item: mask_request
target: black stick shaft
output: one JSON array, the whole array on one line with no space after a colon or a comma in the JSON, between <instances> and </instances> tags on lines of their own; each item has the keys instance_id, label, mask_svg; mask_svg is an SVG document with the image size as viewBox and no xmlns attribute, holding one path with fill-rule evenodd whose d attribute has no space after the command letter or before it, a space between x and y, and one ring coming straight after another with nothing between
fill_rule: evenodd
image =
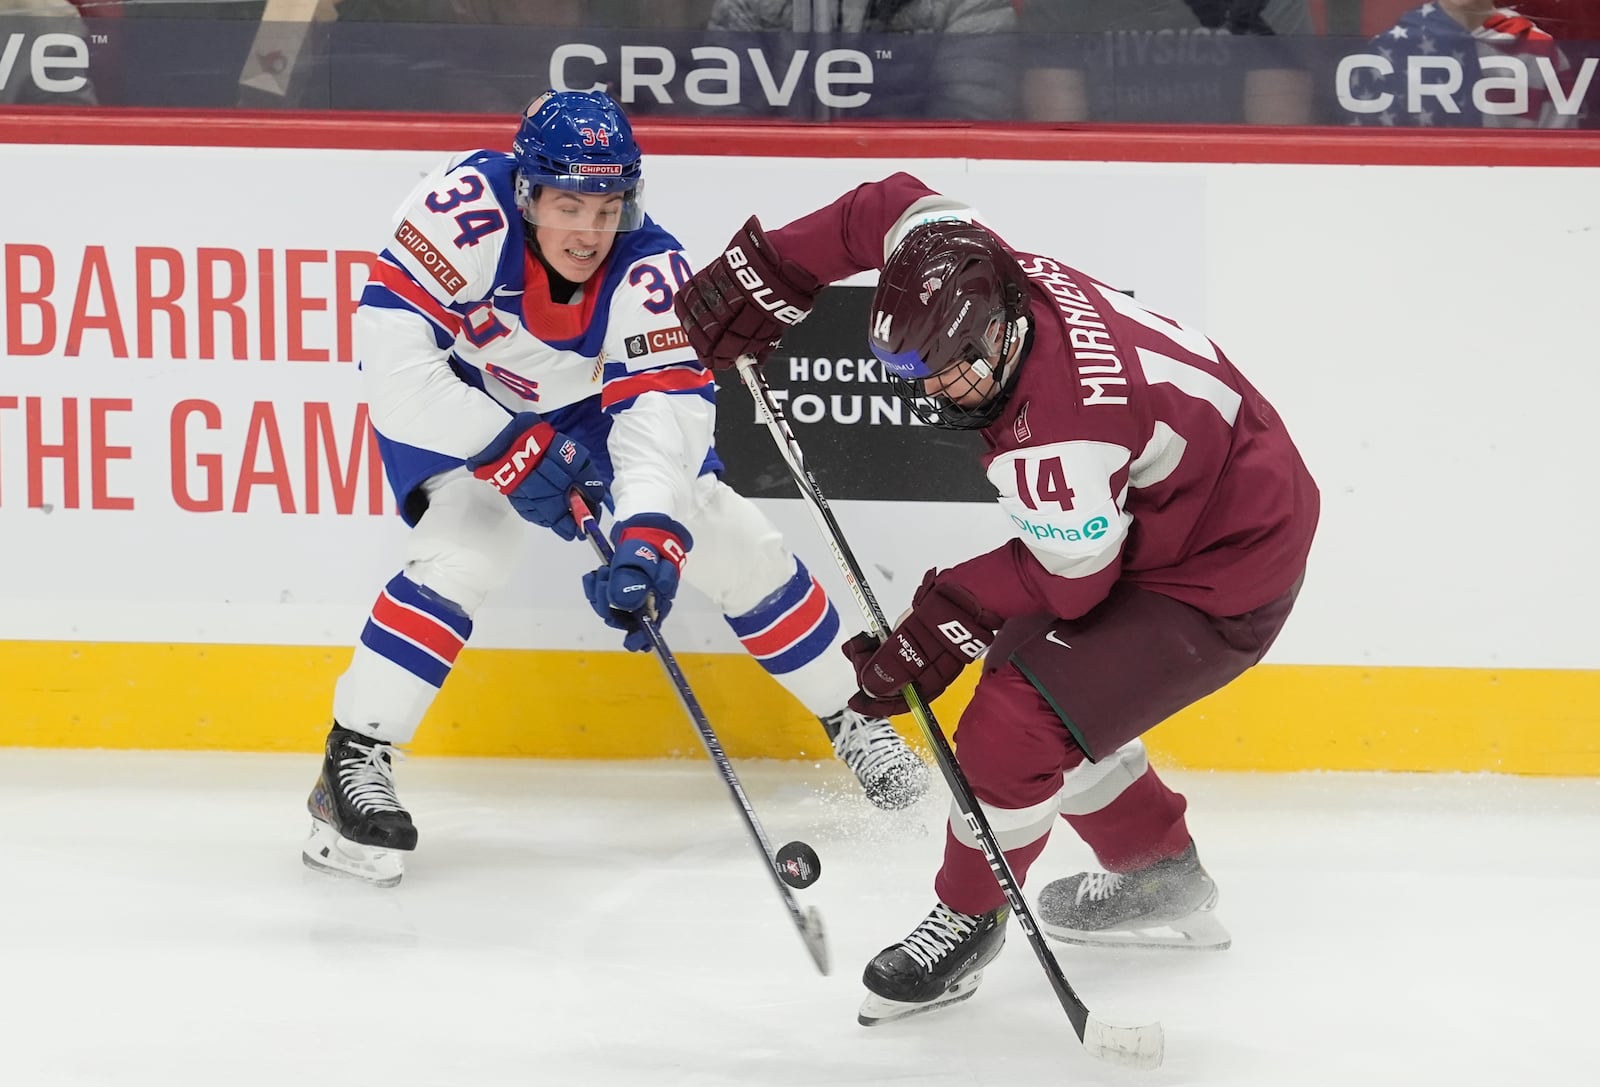
<instances>
[{"instance_id":1,"label":"black stick shaft","mask_svg":"<svg viewBox=\"0 0 1600 1087\"><path fill-rule=\"evenodd\" d=\"M1084 1040L1090 1012L1069 983L1043 939L1032 912L988 822L937 721L917 689L909 684L902 693L931 750L964 820L980 844L990 868L1029 941L1080 1041ZM802 451L754 360L747 357L739 361L739 369L813 517L821 529L873 635L883 641L891 630L813 475L805 468Z\"/></svg>"},{"instance_id":2,"label":"black stick shaft","mask_svg":"<svg viewBox=\"0 0 1600 1087\"><path fill-rule=\"evenodd\" d=\"M634 617L645 633L706 749L731 795L753 842L762 856L764 865L819 972L825 975L829 973L829 954L819 915L814 907L802 911L790 888L780 878L770 842L714 730L699 704L681 668L663 638L658 623L651 615L642 612ZM581 534L588 538L602 561L609 565L613 557L612 547L601 532L592 512L581 496L574 492L568 497Z\"/></svg>"}]
</instances>

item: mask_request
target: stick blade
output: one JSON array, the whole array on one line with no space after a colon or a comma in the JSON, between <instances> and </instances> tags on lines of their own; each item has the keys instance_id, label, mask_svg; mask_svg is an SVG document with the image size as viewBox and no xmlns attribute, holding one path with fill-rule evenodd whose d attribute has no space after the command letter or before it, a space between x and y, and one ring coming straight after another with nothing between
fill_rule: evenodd
<instances>
[{"instance_id":1,"label":"stick blade","mask_svg":"<svg viewBox=\"0 0 1600 1087\"><path fill-rule=\"evenodd\" d=\"M830 957L822 921L817 908L813 906L806 909L803 914L800 929L801 936L820 974L827 976L830 971Z\"/></svg>"},{"instance_id":2,"label":"stick blade","mask_svg":"<svg viewBox=\"0 0 1600 1087\"><path fill-rule=\"evenodd\" d=\"M1153 1070L1161 1065L1164 1054L1164 1032L1159 1023L1133 1027L1111 1026L1090 1015L1087 1020L1082 1040L1085 1049L1093 1056L1107 1063L1144 1070Z\"/></svg>"}]
</instances>

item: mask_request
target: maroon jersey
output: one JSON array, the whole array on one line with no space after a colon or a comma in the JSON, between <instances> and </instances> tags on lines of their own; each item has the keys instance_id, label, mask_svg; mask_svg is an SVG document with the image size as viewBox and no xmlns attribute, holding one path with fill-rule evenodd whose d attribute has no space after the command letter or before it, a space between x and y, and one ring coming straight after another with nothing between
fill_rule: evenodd
<instances>
[{"instance_id":1,"label":"maroon jersey","mask_svg":"<svg viewBox=\"0 0 1600 1087\"><path fill-rule=\"evenodd\" d=\"M1083 615L1101 601L1117 580L1126 580L1222 617L1244 613L1284 594L1303 572L1318 516L1319 492L1276 412L1208 338L1053 259L1016 252L1031 288L1027 350L1003 415L982 432L987 446L982 464L1019 536L1000 548L957 565L946 573L1003 618L1045 611L1067 619ZM883 264L901 236L922 223L941 218L974 219L972 212L904 174L866 185L771 235L777 250L828 282Z\"/></svg>"}]
</instances>

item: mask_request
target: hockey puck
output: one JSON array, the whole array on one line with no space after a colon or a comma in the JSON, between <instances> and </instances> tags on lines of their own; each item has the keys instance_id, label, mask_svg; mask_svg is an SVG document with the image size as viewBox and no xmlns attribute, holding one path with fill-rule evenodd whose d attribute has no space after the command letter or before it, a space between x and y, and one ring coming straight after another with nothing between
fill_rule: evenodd
<instances>
[{"instance_id":1,"label":"hockey puck","mask_svg":"<svg viewBox=\"0 0 1600 1087\"><path fill-rule=\"evenodd\" d=\"M785 884L796 889L804 889L815 883L820 875L820 861L814 849L803 842L793 840L776 851L775 864L778 875Z\"/></svg>"}]
</instances>

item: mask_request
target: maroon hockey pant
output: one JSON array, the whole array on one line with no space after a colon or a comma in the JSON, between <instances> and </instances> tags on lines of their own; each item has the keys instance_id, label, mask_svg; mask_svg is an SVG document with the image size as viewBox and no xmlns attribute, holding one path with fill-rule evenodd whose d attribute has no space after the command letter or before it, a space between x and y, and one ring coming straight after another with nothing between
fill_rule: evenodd
<instances>
[{"instance_id":1,"label":"maroon hockey pant","mask_svg":"<svg viewBox=\"0 0 1600 1087\"><path fill-rule=\"evenodd\" d=\"M1227 684L1262 658L1285 622L1300 586L1247 615L1219 619L1169 598L1123 582L1094 610L1078 620L1024 619L1012 622L997 638L955 736L958 761L1001 838L1006 858L1020 883L1043 850L1054 820L1023 820L1011 834L1000 833L1010 814L1048 808L1062 789L1065 774L1085 761L1085 748L1101 759L1179 710ZM1125 872L1181 853L1191 841L1184 817L1187 802L1148 767L1129 783L1098 791L1095 808L1063 815L1108 871ZM1002 905L1005 899L981 851L961 841L952 824L947 829L944 862L934 882L939 899L951 908L973 915Z\"/></svg>"}]
</instances>

